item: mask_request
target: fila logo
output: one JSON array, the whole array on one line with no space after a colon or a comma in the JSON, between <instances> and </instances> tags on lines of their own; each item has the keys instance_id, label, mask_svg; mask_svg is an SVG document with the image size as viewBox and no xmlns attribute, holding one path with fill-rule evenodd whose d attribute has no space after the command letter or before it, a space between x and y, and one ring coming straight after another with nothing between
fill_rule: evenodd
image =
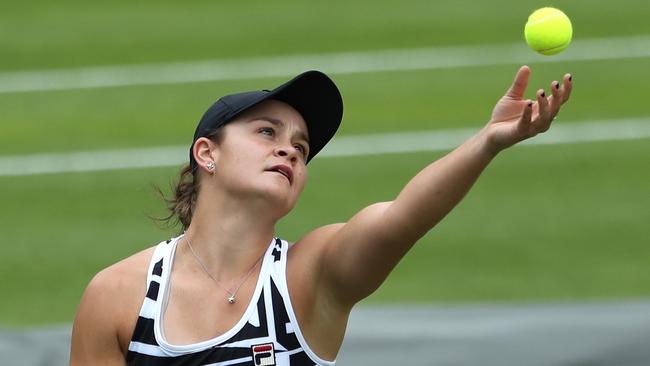
<instances>
[{"instance_id":1,"label":"fila logo","mask_svg":"<svg viewBox=\"0 0 650 366\"><path fill-rule=\"evenodd\" d=\"M272 366L276 365L274 353L274 348L273 343L266 343L268 344L254 345L252 347L254 366Z\"/></svg>"}]
</instances>

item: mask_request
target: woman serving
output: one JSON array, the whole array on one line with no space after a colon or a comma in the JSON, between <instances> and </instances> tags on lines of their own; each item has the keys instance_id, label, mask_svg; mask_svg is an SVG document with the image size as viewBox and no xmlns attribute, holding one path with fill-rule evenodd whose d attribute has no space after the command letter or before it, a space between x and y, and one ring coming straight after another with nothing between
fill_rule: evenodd
<instances>
[{"instance_id":1,"label":"woman serving","mask_svg":"<svg viewBox=\"0 0 650 366\"><path fill-rule=\"evenodd\" d=\"M71 364L148 365L334 365L352 306L375 291L416 241L440 221L460 201L493 158L504 149L547 130L572 91L571 75L550 84L550 95L539 89L535 101L523 99L531 70L526 66L520 68L511 87L497 104L487 125L455 150L427 166L411 179L393 201L377 203L362 209L347 222L331 224L314 229L292 244L276 236L275 224L293 209L306 183L308 163L334 135L342 119L343 103L337 87L324 73L307 71L275 89L233 94L221 98L208 109L196 128L187 166L183 169L169 208L183 226L183 233L108 267L94 277L83 295L73 328Z\"/></svg>"}]
</instances>

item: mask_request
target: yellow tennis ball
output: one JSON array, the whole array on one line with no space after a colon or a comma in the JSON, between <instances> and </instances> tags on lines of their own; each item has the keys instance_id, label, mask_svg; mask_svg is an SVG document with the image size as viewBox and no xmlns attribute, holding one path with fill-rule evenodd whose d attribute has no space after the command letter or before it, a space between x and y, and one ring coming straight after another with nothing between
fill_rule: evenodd
<instances>
[{"instance_id":1,"label":"yellow tennis ball","mask_svg":"<svg viewBox=\"0 0 650 366\"><path fill-rule=\"evenodd\" d=\"M555 8L547 7L534 11L529 17L525 27L525 38L530 48L544 55L553 55L558 53L567 48L571 41L573 31L570 19L561 11Z\"/></svg>"}]
</instances>

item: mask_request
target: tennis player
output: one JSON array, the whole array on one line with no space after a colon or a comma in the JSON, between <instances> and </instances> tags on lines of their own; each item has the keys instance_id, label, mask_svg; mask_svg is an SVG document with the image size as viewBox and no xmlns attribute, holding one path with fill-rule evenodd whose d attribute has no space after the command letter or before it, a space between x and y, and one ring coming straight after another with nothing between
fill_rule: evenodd
<instances>
[{"instance_id":1,"label":"tennis player","mask_svg":"<svg viewBox=\"0 0 650 366\"><path fill-rule=\"evenodd\" d=\"M487 125L452 152L425 167L409 181L393 201L372 204L358 212L349 221L318 227L292 244L276 236L275 224L293 209L307 180L307 165L334 135L342 119L343 105L339 91L330 78L318 71L307 71L275 89L227 95L213 104L199 121L189 153L189 164L182 170L180 180L169 203L172 214L182 223L183 233L117 263L96 274L84 292L73 327L71 365L334 365L352 307L379 287L399 261L422 236L444 218L463 197L489 163L504 149L549 129L552 121L572 91L571 75L565 75L562 82L552 81L549 95L538 89L535 100L523 99L531 70L525 65L519 69L511 87L498 102Z\"/></svg>"}]
</instances>

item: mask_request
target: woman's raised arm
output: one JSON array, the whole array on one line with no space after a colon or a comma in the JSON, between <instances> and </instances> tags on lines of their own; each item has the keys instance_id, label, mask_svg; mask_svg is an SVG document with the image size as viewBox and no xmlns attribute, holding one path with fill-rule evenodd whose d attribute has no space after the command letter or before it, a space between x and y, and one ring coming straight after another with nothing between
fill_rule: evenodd
<instances>
[{"instance_id":1,"label":"woman's raised arm","mask_svg":"<svg viewBox=\"0 0 650 366\"><path fill-rule=\"evenodd\" d=\"M322 258L324 285L330 287L331 293L341 302L351 305L367 296L375 290L416 241L443 219L462 199L492 159L503 149L548 130L553 119L559 111L562 104L568 100L572 88L571 75L565 75L561 84L555 80L551 85L551 95L547 95L541 89L536 92L536 102L523 99L531 70L525 65L518 71L511 87L495 106L491 119L484 128L453 151L427 166L409 181L394 201L375 204L363 209L345 224L330 227L320 233L321 239L327 241Z\"/></svg>"}]
</instances>

